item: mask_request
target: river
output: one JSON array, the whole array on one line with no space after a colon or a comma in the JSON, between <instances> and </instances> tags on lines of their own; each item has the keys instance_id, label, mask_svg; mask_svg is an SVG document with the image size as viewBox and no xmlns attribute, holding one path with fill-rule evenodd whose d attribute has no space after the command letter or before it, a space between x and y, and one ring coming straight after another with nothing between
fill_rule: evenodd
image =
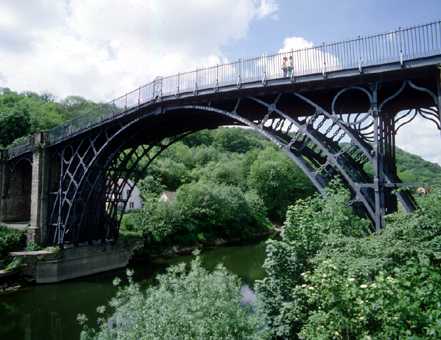
<instances>
[{"instance_id":1,"label":"river","mask_svg":"<svg viewBox=\"0 0 441 340\"><path fill-rule=\"evenodd\" d=\"M30 286L15 292L0 296L0 339L9 340L79 340L80 328L76 320L76 316L81 313L87 314L89 321L89 326L96 326L96 308L107 303L116 294L116 289L112 284L114 277L125 277L125 270L120 270L56 284ZM222 263L230 271L242 278L244 285L252 286L255 280L262 278L264 274L262 267L265 256L265 241L257 244L241 246L224 246L204 251L201 255L203 265L208 269L213 269L217 264ZM192 256L181 256L174 258L155 262L149 265L139 264L131 266L135 273L134 277L136 281L146 285L154 284L154 278L156 274L164 271L166 267L177 263L190 261Z\"/></svg>"}]
</instances>

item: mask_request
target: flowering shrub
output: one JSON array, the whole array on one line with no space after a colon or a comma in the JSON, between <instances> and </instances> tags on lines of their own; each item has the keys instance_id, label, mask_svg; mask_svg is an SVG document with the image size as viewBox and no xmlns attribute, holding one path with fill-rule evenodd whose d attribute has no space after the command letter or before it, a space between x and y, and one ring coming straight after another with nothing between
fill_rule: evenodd
<instances>
[{"instance_id":1,"label":"flowering shrub","mask_svg":"<svg viewBox=\"0 0 441 340\"><path fill-rule=\"evenodd\" d=\"M85 327L81 339L212 339L267 339L266 331L259 319L257 314L253 313L250 306L240 306L240 280L235 276L229 273L222 267L218 267L211 273L202 268L199 258L192 262L188 274L184 264L173 266L166 273L157 277L158 285L145 290L131 280L132 273L129 272L129 286L119 289L116 297L111 301L110 306L114 311L113 315L107 320L103 319L99 320L99 329L98 333ZM86 319L84 315L79 315L79 321L85 323ZM106 307L99 307L98 312L105 313Z\"/></svg>"},{"instance_id":2,"label":"flowering shrub","mask_svg":"<svg viewBox=\"0 0 441 340\"><path fill-rule=\"evenodd\" d=\"M270 241L267 247L268 254L265 265L268 277L259 283L258 290L261 300L261 310L266 315L274 336L286 338L325 339L426 338L441 338L441 196L439 192L434 193L421 202L421 208L412 215L398 213L388 218L386 228L380 233L370 234L366 231L367 224L347 208L348 194L338 189L329 192L327 198L315 197L299 203L289 209L282 241Z\"/></svg>"}]
</instances>

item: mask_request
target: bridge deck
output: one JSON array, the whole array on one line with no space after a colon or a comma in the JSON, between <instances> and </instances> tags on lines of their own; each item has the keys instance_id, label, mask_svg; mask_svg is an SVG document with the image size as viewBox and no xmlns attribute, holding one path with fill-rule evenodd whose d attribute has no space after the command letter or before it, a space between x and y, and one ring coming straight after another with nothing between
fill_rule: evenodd
<instances>
[{"instance_id":1,"label":"bridge deck","mask_svg":"<svg viewBox=\"0 0 441 340\"><path fill-rule=\"evenodd\" d=\"M272 89L279 91L303 91L331 88L343 83L367 83L385 77L392 79L413 73L416 77L427 69L441 64L441 21L433 23L335 43L325 44L307 49L285 52L268 56L264 56L206 68L158 79L106 104L109 112L99 117L80 117L48 131L48 145L55 145L121 118L126 117L141 109L145 110L156 105L187 100L205 100L211 97L215 98L244 91L270 93ZM7 150L7 159L13 159L33 150L32 138ZM292 73L284 70L284 65L292 68Z\"/></svg>"}]
</instances>

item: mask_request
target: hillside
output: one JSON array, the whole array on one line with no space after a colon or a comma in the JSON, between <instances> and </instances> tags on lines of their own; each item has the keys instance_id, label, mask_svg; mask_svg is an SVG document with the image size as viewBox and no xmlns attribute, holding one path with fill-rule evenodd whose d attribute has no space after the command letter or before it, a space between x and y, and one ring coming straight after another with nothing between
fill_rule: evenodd
<instances>
[{"instance_id":1,"label":"hillside","mask_svg":"<svg viewBox=\"0 0 441 340\"><path fill-rule=\"evenodd\" d=\"M412 154L400 149L397 149L397 164L399 175L403 182L407 182L420 183L425 185L434 186L441 186L441 166L439 165L425 160L419 156Z\"/></svg>"}]
</instances>

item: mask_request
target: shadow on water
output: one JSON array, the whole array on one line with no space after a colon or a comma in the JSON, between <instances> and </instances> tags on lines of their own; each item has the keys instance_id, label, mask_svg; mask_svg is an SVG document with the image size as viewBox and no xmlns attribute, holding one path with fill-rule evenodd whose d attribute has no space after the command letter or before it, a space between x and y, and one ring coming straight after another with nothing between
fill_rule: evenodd
<instances>
[{"instance_id":1,"label":"shadow on water","mask_svg":"<svg viewBox=\"0 0 441 340\"><path fill-rule=\"evenodd\" d=\"M42 339L53 340L68 340L79 339L80 328L76 320L77 315L81 313L88 315L90 326L95 326L97 315L96 308L107 303L116 294L116 289L111 283L116 276L125 277L125 270L119 270L57 284L31 286L16 292L0 296L0 339L15 340L38 340ZM265 241L254 245L220 247L204 251L201 255L202 264L206 268L211 270L221 263L230 271L242 278L244 285L241 290L244 304L255 298L251 289L255 280L263 278L264 274L262 267L265 256ZM157 261L148 266L138 264L133 267L135 280L147 285L154 284L154 276L158 273L164 272L168 266L183 262L188 262L194 257L190 256L181 256L175 258Z\"/></svg>"}]
</instances>

